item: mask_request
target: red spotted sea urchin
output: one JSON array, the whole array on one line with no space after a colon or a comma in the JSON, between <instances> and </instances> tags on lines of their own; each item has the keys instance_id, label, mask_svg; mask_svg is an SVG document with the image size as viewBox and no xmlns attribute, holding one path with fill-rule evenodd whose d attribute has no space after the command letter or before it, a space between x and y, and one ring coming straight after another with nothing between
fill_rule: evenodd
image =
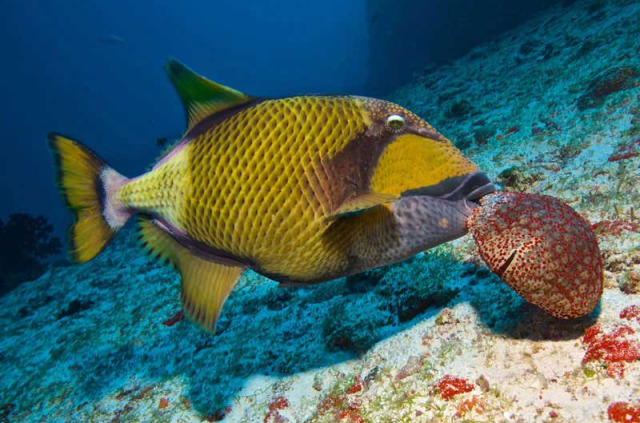
<instances>
[{"instance_id":1,"label":"red spotted sea urchin","mask_svg":"<svg viewBox=\"0 0 640 423\"><path fill-rule=\"evenodd\" d=\"M600 300L603 287L603 264L596 238L589 224L568 205L553 197L533 194L499 192L483 197L480 205L466 223L478 247L481 256L489 268L526 300L558 318L567 319L582 317L592 311Z\"/></svg>"}]
</instances>

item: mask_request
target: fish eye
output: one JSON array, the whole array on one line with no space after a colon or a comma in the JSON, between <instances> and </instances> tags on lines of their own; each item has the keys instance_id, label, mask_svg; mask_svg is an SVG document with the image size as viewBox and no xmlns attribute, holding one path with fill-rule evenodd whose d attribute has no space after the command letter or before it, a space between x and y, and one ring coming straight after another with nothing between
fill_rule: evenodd
<instances>
[{"instance_id":1,"label":"fish eye","mask_svg":"<svg viewBox=\"0 0 640 423\"><path fill-rule=\"evenodd\" d=\"M403 116L395 114L388 116L386 122L387 127L395 131L399 130L403 128L405 124L405 120Z\"/></svg>"}]
</instances>

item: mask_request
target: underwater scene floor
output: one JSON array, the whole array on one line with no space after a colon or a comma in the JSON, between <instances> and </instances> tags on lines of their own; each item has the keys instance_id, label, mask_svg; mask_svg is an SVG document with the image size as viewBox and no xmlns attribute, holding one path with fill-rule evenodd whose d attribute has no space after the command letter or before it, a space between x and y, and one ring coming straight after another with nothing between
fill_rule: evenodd
<instances>
[{"instance_id":1,"label":"underwater scene floor","mask_svg":"<svg viewBox=\"0 0 640 423\"><path fill-rule=\"evenodd\" d=\"M597 235L605 264L605 288L601 303L588 317L568 321L558 320L528 304L485 267L470 236L438 247L404 262L308 288L283 288L254 272L246 272L225 304L215 337L204 332L186 320L180 310L178 273L144 256L132 227L127 227L98 259L83 265L56 265L41 277L0 298L0 422L527 422L640 422L640 2L586 0L559 5L450 64L417 72L413 82L387 97L419 114L457 145L504 190L553 195L567 202L589 221Z\"/></svg>"}]
</instances>

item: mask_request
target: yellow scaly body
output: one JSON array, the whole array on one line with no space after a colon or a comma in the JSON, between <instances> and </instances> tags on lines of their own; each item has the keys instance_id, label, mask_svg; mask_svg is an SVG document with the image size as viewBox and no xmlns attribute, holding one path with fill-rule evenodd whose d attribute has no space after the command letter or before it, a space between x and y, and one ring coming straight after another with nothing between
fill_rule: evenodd
<instances>
[{"instance_id":1,"label":"yellow scaly body","mask_svg":"<svg viewBox=\"0 0 640 423\"><path fill-rule=\"evenodd\" d=\"M340 267L339 259L322 240L323 228L328 225L326 218L336 208L321 157L332 157L366 127L366 119L360 109L360 102L345 98L319 97L298 97L287 99L265 101L207 130L190 141L175 155L156 169L123 187L119 194L126 206L162 215L173 225L198 241L229 253L243 261L257 263L268 273L292 275L301 279L314 276L322 264ZM308 111L310 118L294 113L296 109Z\"/></svg>"},{"instance_id":2,"label":"yellow scaly body","mask_svg":"<svg viewBox=\"0 0 640 423\"><path fill-rule=\"evenodd\" d=\"M344 200L331 161L370 126L376 100L348 97L301 96L286 99L268 100L242 111L197 135L167 161L149 173L124 186L119 194L125 206L163 216L175 227L199 242L230 254L243 263L250 263L269 275L282 275L297 281L312 280L323 274L337 274L349 267L345 251L336 248L336 240L326 231L332 221L328 219ZM394 169L395 161L373 182L386 194L398 194L408 186L422 186L410 180L400 180ZM401 146L403 158L423 157L426 155L406 156L416 139L410 139ZM447 169L431 174L434 183L442 180ZM428 146L423 142L413 146L413 150ZM466 171L476 170L475 165L469 162ZM445 154L446 164L450 163L451 154ZM416 163L417 167L425 168L424 163ZM419 175L416 169L411 169L413 175ZM409 165L399 160L399 166ZM397 155L391 149L388 155Z\"/></svg>"},{"instance_id":3,"label":"yellow scaly body","mask_svg":"<svg viewBox=\"0 0 640 423\"><path fill-rule=\"evenodd\" d=\"M141 236L151 251L175 264L182 276L182 302L190 318L212 331L225 299L245 267L253 269L279 281L302 283L318 282L402 259L423 249L465 234L464 221L472 207L467 203L491 188L488 179L446 139L416 115L392 103L363 97L303 96L271 100L254 98L212 82L172 60L166 68L186 107L189 128L180 143L147 174L131 179L124 178L75 141L52 135L52 146L60 161L60 180L70 207L75 210L78 223L89 229L79 235L71 229L71 251L80 262L96 255L133 213L141 213ZM74 174L87 183L76 196L77 186L64 183ZM90 251L85 249L92 227L102 231ZM78 203L75 198L89 198Z\"/></svg>"}]
</instances>

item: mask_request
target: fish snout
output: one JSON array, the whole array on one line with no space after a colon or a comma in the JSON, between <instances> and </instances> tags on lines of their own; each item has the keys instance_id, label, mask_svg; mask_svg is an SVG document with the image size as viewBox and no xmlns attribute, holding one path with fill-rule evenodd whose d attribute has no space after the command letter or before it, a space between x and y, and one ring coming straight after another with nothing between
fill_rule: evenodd
<instances>
[{"instance_id":1,"label":"fish snout","mask_svg":"<svg viewBox=\"0 0 640 423\"><path fill-rule=\"evenodd\" d=\"M440 198L451 200L458 200L462 199L470 201L476 202L486 195L496 191L496 188L488 177L484 172L479 171L467 175L463 177L456 188L448 194L446 194Z\"/></svg>"},{"instance_id":2,"label":"fish snout","mask_svg":"<svg viewBox=\"0 0 640 423\"><path fill-rule=\"evenodd\" d=\"M428 196L443 200L455 201L464 200L476 202L482 197L495 191L496 189L492 182L484 172L478 171L467 174L448 178L434 185L417 189L405 191L402 196Z\"/></svg>"}]
</instances>

